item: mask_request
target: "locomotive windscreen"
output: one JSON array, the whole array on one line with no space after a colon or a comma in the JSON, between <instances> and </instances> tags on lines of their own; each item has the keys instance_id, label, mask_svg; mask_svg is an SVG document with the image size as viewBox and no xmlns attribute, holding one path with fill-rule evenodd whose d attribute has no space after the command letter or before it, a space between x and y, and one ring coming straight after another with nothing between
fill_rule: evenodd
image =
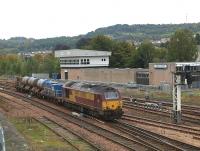
<instances>
[{"instance_id":1,"label":"locomotive windscreen","mask_svg":"<svg viewBox=\"0 0 200 151\"><path fill-rule=\"evenodd\" d=\"M104 93L105 99L119 99L119 94L117 93L119 92L109 91Z\"/></svg>"}]
</instances>

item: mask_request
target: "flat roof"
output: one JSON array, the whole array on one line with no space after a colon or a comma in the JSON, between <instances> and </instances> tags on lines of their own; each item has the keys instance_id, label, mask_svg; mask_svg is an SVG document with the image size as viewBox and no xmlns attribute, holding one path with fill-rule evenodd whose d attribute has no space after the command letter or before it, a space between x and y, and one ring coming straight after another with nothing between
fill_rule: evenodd
<instances>
[{"instance_id":1,"label":"flat roof","mask_svg":"<svg viewBox=\"0 0 200 151\"><path fill-rule=\"evenodd\" d=\"M107 51L103 51L91 50L75 49L72 49L68 50L59 50L55 51L55 57L81 57L85 56L87 57L92 56L96 57L94 56L111 56L111 52Z\"/></svg>"},{"instance_id":2,"label":"flat roof","mask_svg":"<svg viewBox=\"0 0 200 151\"><path fill-rule=\"evenodd\" d=\"M200 66L200 62L178 62L177 61L176 66L187 66L185 65L192 66Z\"/></svg>"},{"instance_id":3,"label":"flat roof","mask_svg":"<svg viewBox=\"0 0 200 151\"><path fill-rule=\"evenodd\" d=\"M160 63L148 63L151 65L164 65L169 64L167 65L171 64L175 64L177 66L183 66L187 65L192 66L200 66L200 62L164 62Z\"/></svg>"}]
</instances>

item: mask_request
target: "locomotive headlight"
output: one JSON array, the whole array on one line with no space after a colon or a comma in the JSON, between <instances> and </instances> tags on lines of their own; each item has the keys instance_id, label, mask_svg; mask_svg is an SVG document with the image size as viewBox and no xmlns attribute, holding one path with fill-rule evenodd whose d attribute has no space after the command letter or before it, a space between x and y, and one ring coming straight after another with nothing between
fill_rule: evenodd
<instances>
[{"instance_id":1,"label":"locomotive headlight","mask_svg":"<svg viewBox=\"0 0 200 151\"><path fill-rule=\"evenodd\" d=\"M107 106L106 107L106 102L104 101L103 100L102 105L103 110L105 110Z\"/></svg>"}]
</instances>

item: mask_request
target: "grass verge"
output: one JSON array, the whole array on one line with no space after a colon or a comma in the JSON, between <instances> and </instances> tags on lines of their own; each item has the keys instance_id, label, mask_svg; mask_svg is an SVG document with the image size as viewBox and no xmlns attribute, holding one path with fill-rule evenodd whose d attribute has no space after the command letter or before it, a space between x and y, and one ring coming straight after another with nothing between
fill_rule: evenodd
<instances>
[{"instance_id":1,"label":"grass verge","mask_svg":"<svg viewBox=\"0 0 200 151\"><path fill-rule=\"evenodd\" d=\"M32 119L26 118L12 118L14 117L8 119L11 121L11 122L16 128L25 138L29 144L30 146L30 150L39 151L72 151L73 149L70 144L68 144L61 138L54 133L43 125L36 121Z\"/></svg>"}]
</instances>

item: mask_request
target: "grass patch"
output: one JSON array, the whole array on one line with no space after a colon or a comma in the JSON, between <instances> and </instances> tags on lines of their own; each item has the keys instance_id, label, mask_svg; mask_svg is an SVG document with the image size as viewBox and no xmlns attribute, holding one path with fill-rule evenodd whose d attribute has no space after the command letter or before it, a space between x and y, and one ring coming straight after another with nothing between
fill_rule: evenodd
<instances>
[{"instance_id":1,"label":"grass patch","mask_svg":"<svg viewBox=\"0 0 200 151\"><path fill-rule=\"evenodd\" d=\"M29 120L25 118L10 118L11 123L13 123L16 128L26 139L31 147L32 150L43 151L51 150L54 151L58 150L59 151L65 151L69 150L70 151L74 149L61 138L54 133L43 125L38 122L34 120Z\"/></svg>"}]
</instances>

